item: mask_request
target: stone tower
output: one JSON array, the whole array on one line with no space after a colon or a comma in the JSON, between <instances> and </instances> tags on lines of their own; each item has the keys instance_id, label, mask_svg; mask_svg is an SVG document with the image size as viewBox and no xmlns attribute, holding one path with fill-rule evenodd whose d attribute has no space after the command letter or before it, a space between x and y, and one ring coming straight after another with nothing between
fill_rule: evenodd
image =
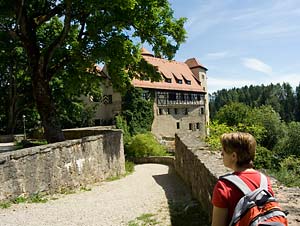
<instances>
[{"instance_id":1,"label":"stone tower","mask_svg":"<svg viewBox=\"0 0 300 226\"><path fill-rule=\"evenodd\" d=\"M208 69L202 65L194 58L191 58L185 61L185 62L189 67L198 81L200 81L203 88L206 92L205 97L205 119L207 131L208 134L209 116L209 101L207 85L207 75L206 73Z\"/></svg>"}]
</instances>

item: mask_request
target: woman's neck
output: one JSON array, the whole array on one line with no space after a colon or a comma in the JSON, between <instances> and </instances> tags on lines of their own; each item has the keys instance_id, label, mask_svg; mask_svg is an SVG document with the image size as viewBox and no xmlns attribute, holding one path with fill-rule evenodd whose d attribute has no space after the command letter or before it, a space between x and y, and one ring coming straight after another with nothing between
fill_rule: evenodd
<instances>
[{"instance_id":1,"label":"woman's neck","mask_svg":"<svg viewBox=\"0 0 300 226\"><path fill-rule=\"evenodd\" d=\"M236 167L238 166L232 168L234 171L235 172L251 171L255 170L253 168L245 167Z\"/></svg>"}]
</instances>

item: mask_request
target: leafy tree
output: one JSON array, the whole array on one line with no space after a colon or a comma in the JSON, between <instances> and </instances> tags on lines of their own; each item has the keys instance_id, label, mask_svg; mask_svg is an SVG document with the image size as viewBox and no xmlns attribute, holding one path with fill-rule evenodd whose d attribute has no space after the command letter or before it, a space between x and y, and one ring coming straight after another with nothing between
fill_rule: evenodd
<instances>
[{"instance_id":1,"label":"leafy tree","mask_svg":"<svg viewBox=\"0 0 300 226\"><path fill-rule=\"evenodd\" d=\"M295 106L296 104L296 108L295 115L296 113L295 117L296 121L300 121L300 82L299 84L296 88L296 102Z\"/></svg>"},{"instance_id":2,"label":"leafy tree","mask_svg":"<svg viewBox=\"0 0 300 226\"><path fill-rule=\"evenodd\" d=\"M293 155L297 157L298 158L300 158L300 122L292 122L287 125L287 132L285 136L283 137L275 148L276 151L281 158L284 158L288 156Z\"/></svg>"},{"instance_id":3,"label":"leafy tree","mask_svg":"<svg viewBox=\"0 0 300 226\"><path fill-rule=\"evenodd\" d=\"M279 140L284 137L285 133L285 124L281 122L281 119L279 114L275 111L273 109L271 106L260 106L262 107L255 108L252 110L250 115L248 119L248 124L253 124L261 126L265 129L264 135L260 141L260 144L270 150L272 150Z\"/></svg>"},{"instance_id":4,"label":"leafy tree","mask_svg":"<svg viewBox=\"0 0 300 226\"><path fill-rule=\"evenodd\" d=\"M25 59L25 54L22 48L15 46L11 38L10 40L8 35L2 34L1 37L3 36L9 40L8 43L0 42L0 96L1 101L0 110L0 128L1 132L7 134L11 134L15 132L20 132L20 130L15 130L18 120L22 120L22 114L30 114L31 110L34 106L32 101L31 89L32 91L31 85L30 78L27 72L27 65ZM29 123L32 117L28 117Z\"/></svg>"},{"instance_id":5,"label":"leafy tree","mask_svg":"<svg viewBox=\"0 0 300 226\"><path fill-rule=\"evenodd\" d=\"M282 92L280 97L281 107L281 112L280 112L284 121L289 122L293 121L295 118L295 103L296 101L294 97L294 93L292 87L287 83L283 83L282 88Z\"/></svg>"},{"instance_id":6,"label":"leafy tree","mask_svg":"<svg viewBox=\"0 0 300 226\"><path fill-rule=\"evenodd\" d=\"M229 126L232 126L237 125L240 123L244 123L247 118L248 118L250 113L250 109L247 105L240 103L236 103L236 102L224 106L218 111L215 117L215 119L219 121L221 123L225 123Z\"/></svg>"},{"instance_id":7,"label":"leafy tree","mask_svg":"<svg viewBox=\"0 0 300 226\"><path fill-rule=\"evenodd\" d=\"M45 131L45 135L48 142L54 142L64 140L56 105L52 90L52 86L57 77L61 77L65 90L69 84L73 88L79 87L78 92L94 83L88 83L95 78L93 68L95 63L105 62L115 88L122 90L126 89L131 79L141 72L146 75L150 72L144 68L145 63L140 56L140 43L147 42L152 46L156 55L163 55L171 59L185 37L185 32L183 28L185 19L181 18L177 20L173 18L173 13L167 0L121 0L111 1L105 0L100 2L91 0L81 1L64 0L60 1L46 0L38 0L26 1L17 0L13 1L0 1L1 14L0 19L1 23L0 30L1 43L8 43L7 35L16 43L20 42L26 53L26 59L29 65L33 96ZM154 79L158 78L157 73L149 76Z\"/></svg>"},{"instance_id":8,"label":"leafy tree","mask_svg":"<svg viewBox=\"0 0 300 226\"><path fill-rule=\"evenodd\" d=\"M223 89L212 94L210 101L210 107L211 113L210 115L212 120L215 118L216 112L220 110L220 108L233 102L237 102L245 104L251 107L259 107L265 105L270 105L275 111L279 113L281 117L284 121L289 122L295 120L299 121L300 115L297 119L297 115L299 115L299 111L297 98L299 99L297 92L299 93L296 88L296 94L288 83L283 83L281 86L279 83L275 85L271 83L270 85L253 86L253 85L240 88L235 88L227 90Z\"/></svg>"}]
</instances>

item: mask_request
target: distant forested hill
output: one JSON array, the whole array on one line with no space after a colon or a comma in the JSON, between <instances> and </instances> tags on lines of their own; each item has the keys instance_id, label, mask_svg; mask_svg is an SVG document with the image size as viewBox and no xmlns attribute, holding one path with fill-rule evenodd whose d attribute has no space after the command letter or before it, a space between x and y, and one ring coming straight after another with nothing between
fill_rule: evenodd
<instances>
[{"instance_id":1,"label":"distant forested hill","mask_svg":"<svg viewBox=\"0 0 300 226\"><path fill-rule=\"evenodd\" d=\"M227 89L223 89L213 93L210 97L210 111L211 119L213 119L217 111L222 107L227 104L235 102L243 103L251 107L259 107L263 105L270 105L274 110L280 114L282 120L286 122L296 121L300 121L300 82L294 91L289 83L283 83L282 85L278 83L277 85L272 84L265 86L266 85L255 86L251 85L240 88Z\"/></svg>"}]
</instances>

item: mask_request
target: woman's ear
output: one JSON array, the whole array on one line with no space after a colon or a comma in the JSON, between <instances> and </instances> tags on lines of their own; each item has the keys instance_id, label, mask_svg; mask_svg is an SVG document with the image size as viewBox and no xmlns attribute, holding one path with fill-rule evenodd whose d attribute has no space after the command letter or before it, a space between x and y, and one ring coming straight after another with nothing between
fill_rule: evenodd
<instances>
[{"instance_id":1,"label":"woman's ear","mask_svg":"<svg viewBox=\"0 0 300 226\"><path fill-rule=\"evenodd\" d=\"M238 153L234 152L232 154L232 158L236 163L238 159L237 157L237 154Z\"/></svg>"}]
</instances>

